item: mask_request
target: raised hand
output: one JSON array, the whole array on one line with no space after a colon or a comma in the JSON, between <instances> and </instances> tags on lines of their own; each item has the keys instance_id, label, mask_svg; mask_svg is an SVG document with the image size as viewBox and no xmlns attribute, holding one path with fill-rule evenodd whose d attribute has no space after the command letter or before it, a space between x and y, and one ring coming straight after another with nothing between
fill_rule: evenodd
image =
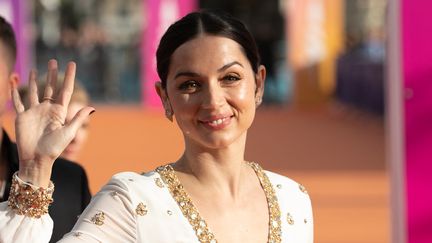
<instances>
[{"instance_id":1,"label":"raised hand","mask_svg":"<svg viewBox=\"0 0 432 243\"><path fill-rule=\"evenodd\" d=\"M36 79L36 71L32 70L29 79L29 102L30 106L26 111L18 92L17 87L13 87L12 96L15 109L17 113L15 124L16 139L19 157L19 177L38 186L47 187L50 179L52 167L55 160L72 140L80 126L94 109L91 107L86 107L80 110L68 124L65 123L68 105L73 91L76 67L75 63L71 62L67 65L63 87L59 87L59 92L56 92L57 70L57 60L50 60L48 63L48 74L43 99L39 101Z\"/></svg>"}]
</instances>

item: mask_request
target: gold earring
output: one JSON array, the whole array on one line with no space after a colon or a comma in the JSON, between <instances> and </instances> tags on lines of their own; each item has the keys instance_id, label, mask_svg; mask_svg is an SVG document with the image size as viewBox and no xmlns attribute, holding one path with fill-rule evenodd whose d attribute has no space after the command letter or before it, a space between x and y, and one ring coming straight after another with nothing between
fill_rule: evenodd
<instances>
[{"instance_id":1,"label":"gold earring","mask_svg":"<svg viewBox=\"0 0 432 243\"><path fill-rule=\"evenodd\" d=\"M259 95L257 98L256 96L256 102L255 102L257 107L262 103L262 99Z\"/></svg>"},{"instance_id":2,"label":"gold earring","mask_svg":"<svg viewBox=\"0 0 432 243\"><path fill-rule=\"evenodd\" d=\"M173 121L173 111L172 113L171 109L165 109L165 114L166 118L170 120L172 123Z\"/></svg>"}]
</instances>

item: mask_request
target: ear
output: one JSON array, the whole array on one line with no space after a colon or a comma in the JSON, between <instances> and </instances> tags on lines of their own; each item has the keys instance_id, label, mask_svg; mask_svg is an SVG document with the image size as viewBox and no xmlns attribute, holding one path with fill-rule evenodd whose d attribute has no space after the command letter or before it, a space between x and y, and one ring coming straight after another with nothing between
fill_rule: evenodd
<instances>
[{"instance_id":1,"label":"ear","mask_svg":"<svg viewBox=\"0 0 432 243\"><path fill-rule=\"evenodd\" d=\"M156 81L155 87L156 91L160 98L164 108L166 117L172 122L173 120L173 116L174 112L173 111L167 94L166 89L162 87L162 84L159 80L157 83Z\"/></svg>"},{"instance_id":2,"label":"ear","mask_svg":"<svg viewBox=\"0 0 432 243\"><path fill-rule=\"evenodd\" d=\"M266 70L264 66L262 65L260 65L256 74L255 80L256 84L255 95L255 101L258 107L261 104L264 92L265 81L266 75Z\"/></svg>"}]
</instances>

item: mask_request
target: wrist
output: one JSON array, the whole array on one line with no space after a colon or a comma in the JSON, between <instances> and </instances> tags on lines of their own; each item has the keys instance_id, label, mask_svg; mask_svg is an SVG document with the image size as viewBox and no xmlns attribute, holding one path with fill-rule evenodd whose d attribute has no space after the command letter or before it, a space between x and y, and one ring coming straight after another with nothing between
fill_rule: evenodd
<instances>
[{"instance_id":1,"label":"wrist","mask_svg":"<svg viewBox=\"0 0 432 243\"><path fill-rule=\"evenodd\" d=\"M39 168L33 165L31 166L24 166L20 164L20 165L18 173L18 177L22 180L31 184L35 186L44 188L48 188L50 182L51 174L51 167L47 168Z\"/></svg>"}]
</instances>

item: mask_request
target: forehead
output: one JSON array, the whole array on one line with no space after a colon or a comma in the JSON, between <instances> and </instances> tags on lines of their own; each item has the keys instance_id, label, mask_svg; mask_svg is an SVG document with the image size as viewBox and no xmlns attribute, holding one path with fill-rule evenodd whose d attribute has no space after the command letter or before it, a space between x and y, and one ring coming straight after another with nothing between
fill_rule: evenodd
<instances>
[{"instance_id":1,"label":"forehead","mask_svg":"<svg viewBox=\"0 0 432 243\"><path fill-rule=\"evenodd\" d=\"M225 37L208 35L201 35L189 41L180 46L173 54L171 58L171 63L169 72L170 74L179 70L187 69L199 69L203 71L208 71L217 69L228 63L235 61L239 62L245 67L251 67L242 48L238 43L231 39ZM191 71L193 70L186 70Z\"/></svg>"}]
</instances>

